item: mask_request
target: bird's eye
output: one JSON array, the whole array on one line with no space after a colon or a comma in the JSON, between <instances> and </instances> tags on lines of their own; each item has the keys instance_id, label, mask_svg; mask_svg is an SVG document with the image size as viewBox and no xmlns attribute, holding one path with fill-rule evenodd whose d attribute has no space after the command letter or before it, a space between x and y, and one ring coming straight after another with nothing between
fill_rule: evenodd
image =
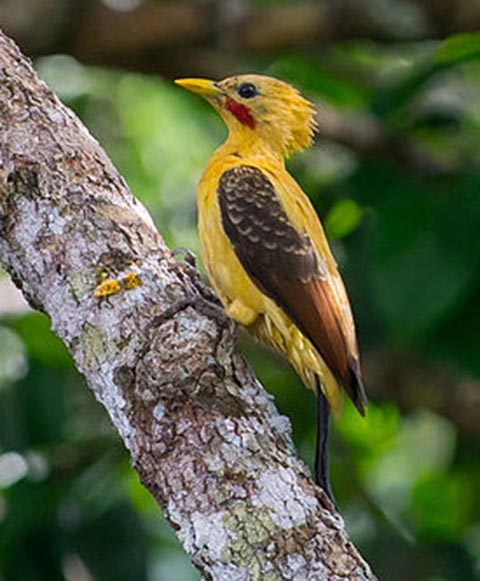
<instances>
[{"instance_id":1,"label":"bird's eye","mask_svg":"<svg viewBox=\"0 0 480 581\"><path fill-rule=\"evenodd\" d=\"M247 82L248 83L243 83L238 89L237 91L240 96L245 99L248 99L253 97L258 94L257 88L254 84Z\"/></svg>"}]
</instances>

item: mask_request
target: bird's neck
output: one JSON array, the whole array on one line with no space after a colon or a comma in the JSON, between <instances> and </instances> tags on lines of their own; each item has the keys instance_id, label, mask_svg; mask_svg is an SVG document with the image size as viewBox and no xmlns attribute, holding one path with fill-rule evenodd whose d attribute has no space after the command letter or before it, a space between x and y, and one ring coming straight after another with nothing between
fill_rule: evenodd
<instances>
[{"instance_id":1,"label":"bird's neck","mask_svg":"<svg viewBox=\"0 0 480 581\"><path fill-rule=\"evenodd\" d=\"M246 129L238 131L230 131L229 135L225 143L219 149L217 153L220 155L235 155L250 160L267 160L272 164L285 166L285 154L280 146L268 139L266 139L258 132L254 130Z\"/></svg>"}]
</instances>

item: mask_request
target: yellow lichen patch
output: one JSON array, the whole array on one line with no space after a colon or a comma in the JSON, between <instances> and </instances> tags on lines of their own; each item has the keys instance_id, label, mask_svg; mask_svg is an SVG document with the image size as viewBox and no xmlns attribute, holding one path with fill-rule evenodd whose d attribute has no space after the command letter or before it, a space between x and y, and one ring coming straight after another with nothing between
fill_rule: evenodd
<instances>
[{"instance_id":1,"label":"yellow lichen patch","mask_svg":"<svg viewBox=\"0 0 480 581\"><path fill-rule=\"evenodd\" d=\"M127 290L132 290L139 287L143 285L143 282L141 278L138 273L132 272L127 275L123 278L121 280L124 289Z\"/></svg>"},{"instance_id":2,"label":"yellow lichen patch","mask_svg":"<svg viewBox=\"0 0 480 581\"><path fill-rule=\"evenodd\" d=\"M99 285L96 288L94 292L94 298L102 298L110 296L119 293L122 289L122 285L120 281L115 279L107 279Z\"/></svg>"},{"instance_id":3,"label":"yellow lichen patch","mask_svg":"<svg viewBox=\"0 0 480 581\"><path fill-rule=\"evenodd\" d=\"M124 290L132 290L143 285L143 282L139 274L133 272L119 279L107 279L97 286L94 292L94 298L105 298L119 293Z\"/></svg>"}]
</instances>

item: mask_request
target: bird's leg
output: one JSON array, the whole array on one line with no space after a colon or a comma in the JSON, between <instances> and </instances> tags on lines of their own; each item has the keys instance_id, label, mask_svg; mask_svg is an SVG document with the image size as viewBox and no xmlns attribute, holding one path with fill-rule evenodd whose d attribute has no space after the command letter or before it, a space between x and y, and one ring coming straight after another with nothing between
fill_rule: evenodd
<instances>
[{"instance_id":1,"label":"bird's leg","mask_svg":"<svg viewBox=\"0 0 480 581\"><path fill-rule=\"evenodd\" d=\"M324 490L334 505L336 504L334 496L331 487L330 481L329 458L330 409L330 404L319 385L317 396L317 443L315 459L315 475L317 484Z\"/></svg>"}]
</instances>

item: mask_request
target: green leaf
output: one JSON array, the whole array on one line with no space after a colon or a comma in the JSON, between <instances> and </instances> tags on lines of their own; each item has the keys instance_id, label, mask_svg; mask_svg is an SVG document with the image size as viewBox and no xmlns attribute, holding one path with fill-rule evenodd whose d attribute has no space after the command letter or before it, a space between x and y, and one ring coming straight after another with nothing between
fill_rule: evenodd
<instances>
[{"instance_id":1,"label":"green leaf","mask_svg":"<svg viewBox=\"0 0 480 581\"><path fill-rule=\"evenodd\" d=\"M78 523L71 536L70 541L72 545L93 575L92 576L100 581L107 580L127 580L132 579L140 581L147 579L147 555L146 534L138 515L127 502L123 502L112 506L103 512L96 514L82 515L83 519Z\"/></svg>"},{"instance_id":2,"label":"green leaf","mask_svg":"<svg viewBox=\"0 0 480 581\"><path fill-rule=\"evenodd\" d=\"M364 212L355 200L351 199L344 199L336 203L332 208L328 214L325 223L326 229L329 236L334 239L343 238L352 233L360 224L362 220Z\"/></svg>"},{"instance_id":3,"label":"green leaf","mask_svg":"<svg viewBox=\"0 0 480 581\"><path fill-rule=\"evenodd\" d=\"M480 58L480 33L472 33L470 34L460 34L450 37L441 44L437 51L436 61L446 65L450 65L474 58Z\"/></svg>"},{"instance_id":4,"label":"green leaf","mask_svg":"<svg viewBox=\"0 0 480 581\"><path fill-rule=\"evenodd\" d=\"M306 55L285 57L276 63L269 73L286 79L293 83L307 93L314 93L336 105L350 107L359 107L366 104L366 92L360 84L351 79L343 77L337 73L332 72L326 67Z\"/></svg>"},{"instance_id":5,"label":"green leaf","mask_svg":"<svg viewBox=\"0 0 480 581\"><path fill-rule=\"evenodd\" d=\"M452 67L473 59L480 59L480 32L470 34L460 34L452 36L439 45L435 50L426 51L416 67L396 83L385 88L380 89L374 99L373 108L375 112L383 117L389 117L408 104L423 88L429 82L437 75Z\"/></svg>"},{"instance_id":6,"label":"green leaf","mask_svg":"<svg viewBox=\"0 0 480 581\"><path fill-rule=\"evenodd\" d=\"M401 336L414 336L423 333L448 314L449 309L453 307L465 292L473 278L469 263L445 252L440 241L427 232L415 245L410 247L397 258L379 265L375 278L376 287L379 295L379 302L390 325Z\"/></svg>"},{"instance_id":7,"label":"green leaf","mask_svg":"<svg viewBox=\"0 0 480 581\"><path fill-rule=\"evenodd\" d=\"M472 501L472 491L465 480L457 475L440 475L436 474L422 477L415 488L413 496L414 510L413 518L416 522L418 532L422 537L430 540L443 541L448 540L455 541L463 532L468 524Z\"/></svg>"},{"instance_id":8,"label":"green leaf","mask_svg":"<svg viewBox=\"0 0 480 581\"><path fill-rule=\"evenodd\" d=\"M31 312L22 317L13 319L9 322L9 326L17 333L24 343L28 356L36 361L58 370L72 369L72 359L61 339L51 330L51 321L48 316L37 312Z\"/></svg>"},{"instance_id":9,"label":"green leaf","mask_svg":"<svg viewBox=\"0 0 480 581\"><path fill-rule=\"evenodd\" d=\"M479 180L462 177L432 183L426 180L408 178L392 167L386 175L385 168L366 165L361 177L362 188L367 192L363 202L374 210L377 218L369 239L373 260L371 278L375 311L382 313L387 328L395 339L409 342L422 340L432 333L457 312L469 295L470 290L476 283L476 274L480 265L480 240L478 233L480 226L480 199L478 195ZM378 196L380 178L383 183L383 192Z\"/></svg>"}]
</instances>

